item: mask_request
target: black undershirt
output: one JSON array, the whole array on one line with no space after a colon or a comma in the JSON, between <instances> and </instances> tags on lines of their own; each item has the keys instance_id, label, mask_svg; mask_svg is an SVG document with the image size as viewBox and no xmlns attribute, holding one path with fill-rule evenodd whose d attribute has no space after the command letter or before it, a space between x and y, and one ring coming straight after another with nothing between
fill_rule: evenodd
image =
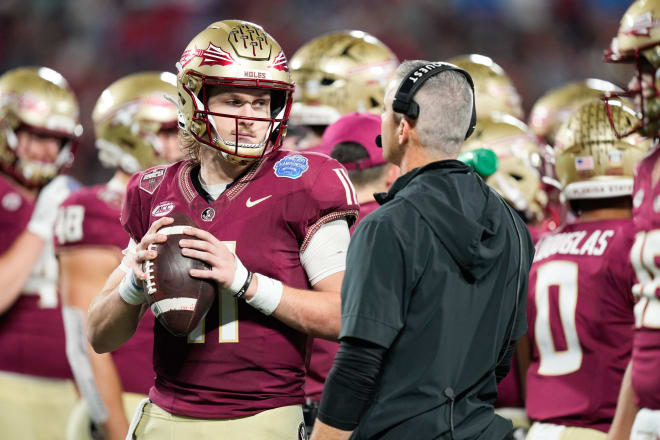
<instances>
[{"instance_id":1,"label":"black undershirt","mask_svg":"<svg viewBox=\"0 0 660 440\"><path fill-rule=\"evenodd\" d=\"M331 370L325 383L318 415L319 420L328 425L341 430L350 431L354 430L358 425L362 415L369 405L377 386L382 363L386 348L364 340L355 338L343 338L337 353Z\"/></svg>"}]
</instances>

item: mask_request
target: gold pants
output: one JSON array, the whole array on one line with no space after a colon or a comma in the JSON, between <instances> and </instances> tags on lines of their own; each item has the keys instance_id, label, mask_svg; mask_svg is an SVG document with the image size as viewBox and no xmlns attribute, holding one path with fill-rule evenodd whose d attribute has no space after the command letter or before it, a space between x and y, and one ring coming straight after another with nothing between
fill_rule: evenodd
<instances>
[{"instance_id":1,"label":"gold pants","mask_svg":"<svg viewBox=\"0 0 660 440\"><path fill-rule=\"evenodd\" d=\"M231 440L235 439L248 440L287 440L306 439L305 428L301 406L297 405L282 407L269 410L250 416L224 420L210 419L201 419L179 416L171 414L151 402L146 402L140 414L136 412L129 433L129 439L133 428L133 439L142 440L178 440L182 439L201 440Z\"/></svg>"},{"instance_id":2,"label":"gold pants","mask_svg":"<svg viewBox=\"0 0 660 440\"><path fill-rule=\"evenodd\" d=\"M604 440L607 438L607 434L601 431L587 428L573 427L544 423L534 422L527 435L526 440Z\"/></svg>"},{"instance_id":3,"label":"gold pants","mask_svg":"<svg viewBox=\"0 0 660 440\"><path fill-rule=\"evenodd\" d=\"M65 440L67 421L78 397L73 381L61 379L51 379L5 372L0 372L0 438L7 440Z\"/></svg>"},{"instance_id":4,"label":"gold pants","mask_svg":"<svg viewBox=\"0 0 660 440\"><path fill-rule=\"evenodd\" d=\"M66 435L66 440L91 440L90 433L90 418L87 406L84 400L80 399L72 411L67 424ZM127 393L123 393L122 398L126 417L130 422L140 402L146 398L144 394Z\"/></svg>"}]
</instances>

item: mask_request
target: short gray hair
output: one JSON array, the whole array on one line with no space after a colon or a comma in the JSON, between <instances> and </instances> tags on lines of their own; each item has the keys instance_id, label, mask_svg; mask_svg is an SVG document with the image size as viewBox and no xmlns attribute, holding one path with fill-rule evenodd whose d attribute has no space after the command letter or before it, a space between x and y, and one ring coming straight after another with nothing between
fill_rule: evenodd
<instances>
[{"instance_id":1,"label":"short gray hair","mask_svg":"<svg viewBox=\"0 0 660 440\"><path fill-rule=\"evenodd\" d=\"M455 71L445 71L428 79L417 92L414 98L420 109L416 125L422 147L433 150L444 155L457 156L470 124L473 104L473 91L464 75ZM412 71L432 62L424 60L407 60L402 62L395 72L394 79L399 85L404 77ZM395 113L398 121L402 118L400 114Z\"/></svg>"}]
</instances>

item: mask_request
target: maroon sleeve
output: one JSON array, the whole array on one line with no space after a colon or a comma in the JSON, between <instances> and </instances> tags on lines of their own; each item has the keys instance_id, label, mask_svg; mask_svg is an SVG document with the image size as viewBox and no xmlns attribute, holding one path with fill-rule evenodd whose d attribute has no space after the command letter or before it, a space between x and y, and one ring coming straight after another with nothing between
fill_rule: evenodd
<instances>
[{"instance_id":1,"label":"maroon sleeve","mask_svg":"<svg viewBox=\"0 0 660 440\"><path fill-rule=\"evenodd\" d=\"M630 261L629 255L635 239L635 231L633 222L629 221L622 225L621 229L617 234L614 252L611 253L612 257L606 260L609 267L608 274L611 285L616 287L615 291L622 296L622 303L630 310L634 308L635 300L631 290L636 281L636 277L634 269Z\"/></svg>"},{"instance_id":2,"label":"maroon sleeve","mask_svg":"<svg viewBox=\"0 0 660 440\"><path fill-rule=\"evenodd\" d=\"M148 229L149 220L148 216L149 212L147 210L146 217L142 209L142 199L144 191L139 188L143 173L136 173L131 178L127 186L126 195L122 207L120 219L121 225L124 229L134 241L139 242Z\"/></svg>"},{"instance_id":3,"label":"maroon sleeve","mask_svg":"<svg viewBox=\"0 0 660 440\"><path fill-rule=\"evenodd\" d=\"M105 200L100 196L107 193L104 186L82 189L70 195L59 207L55 230L55 246L58 251L65 248L80 246L110 246L124 249L128 243L128 237L120 225L119 220L121 198L117 195L117 200Z\"/></svg>"},{"instance_id":4,"label":"maroon sleeve","mask_svg":"<svg viewBox=\"0 0 660 440\"><path fill-rule=\"evenodd\" d=\"M309 176L305 191L297 194L291 201L295 205L290 209L299 209L303 207L297 222L294 227L301 243L301 252L305 249L313 234L325 223L342 218L346 218L350 227L358 219L359 209L356 192L348 177L348 173L340 163L333 159L318 155L310 156L310 167L319 170Z\"/></svg>"},{"instance_id":5,"label":"maroon sleeve","mask_svg":"<svg viewBox=\"0 0 660 440\"><path fill-rule=\"evenodd\" d=\"M13 188L13 187L0 176L0 253L4 253L25 229L30 219L34 205Z\"/></svg>"}]
</instances>

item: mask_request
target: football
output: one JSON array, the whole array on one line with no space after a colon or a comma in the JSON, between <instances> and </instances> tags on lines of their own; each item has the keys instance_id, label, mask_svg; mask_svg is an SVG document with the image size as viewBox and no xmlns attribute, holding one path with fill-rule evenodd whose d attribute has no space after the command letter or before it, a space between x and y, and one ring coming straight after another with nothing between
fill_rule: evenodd
<instances>
[{"instance_id":1,"label":"football","mask_svg":"<svg viewBox=\"0 0 660 440\"><path fill-rule=\"evenodd\" d=\"M152 250L156 250L158 254L155 260L144 262L144 271L147 276L145 283L147 301L153 313L164 327L175 336L185 336L194 330L209 310L216 296L216 284L209 280L199 279L191 277L189 273L190 269L210 269L209 265L203 261L182 255L179 240L190 237L183 234L183 229L189 226L198 227L188 216L181 214L173 214L174 222L160 229L158 233L168 235L167 241L161 244L153 243L148 248Z\"/></svg>"}]
</instances>

